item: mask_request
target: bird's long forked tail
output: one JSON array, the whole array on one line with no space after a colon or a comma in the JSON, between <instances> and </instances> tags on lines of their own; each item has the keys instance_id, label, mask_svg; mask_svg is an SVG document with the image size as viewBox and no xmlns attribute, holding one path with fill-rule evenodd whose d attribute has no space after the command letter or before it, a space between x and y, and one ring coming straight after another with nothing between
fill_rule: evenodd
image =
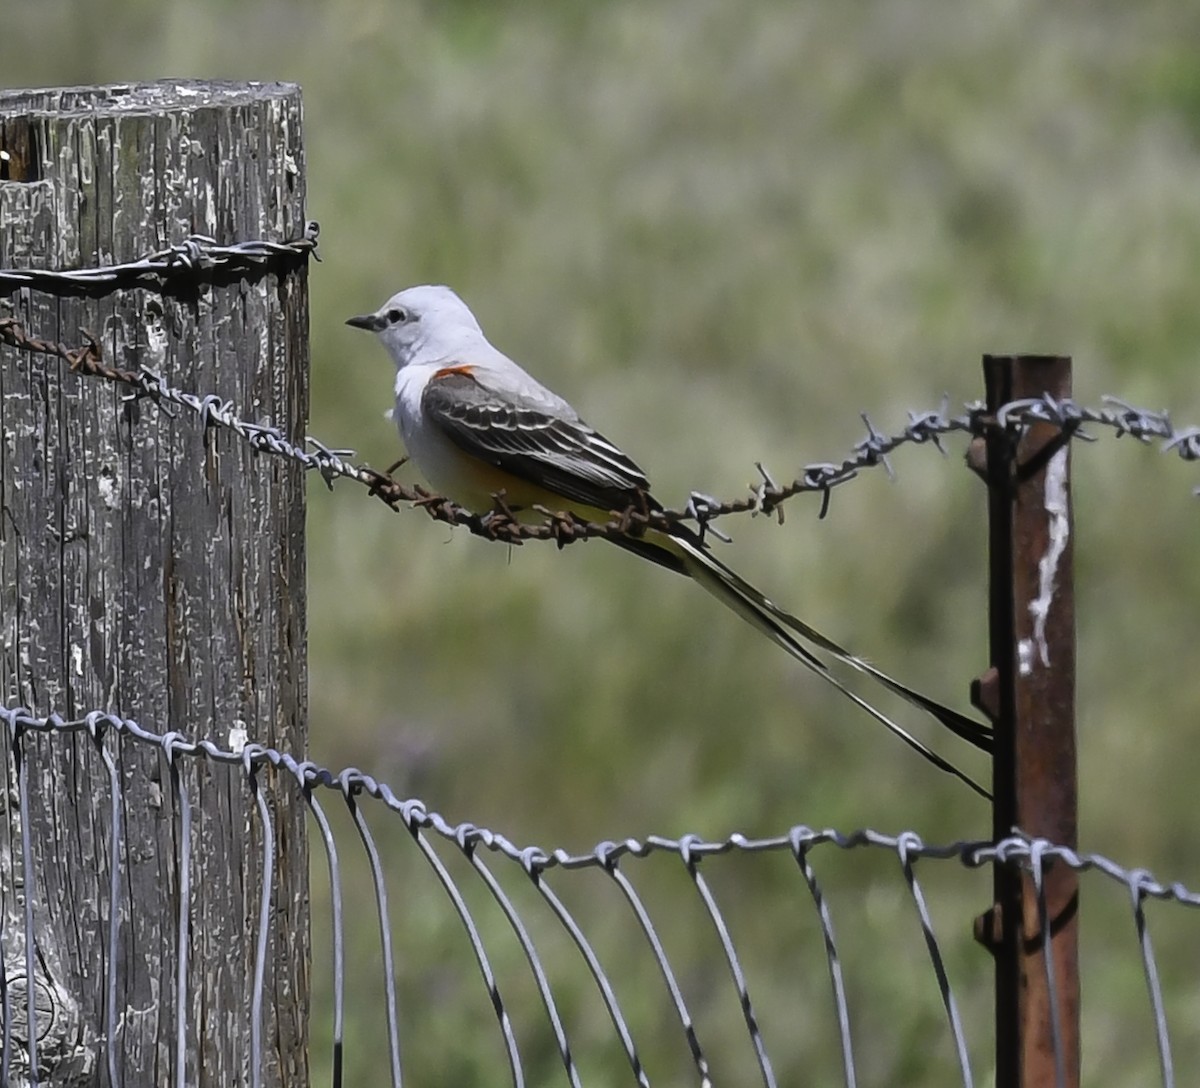
<instances>
[{"instance_id":1,"label":"bird's long forked tail","mask_svg":"<svg viewBox=\"0 0 1200 1088\"><path fill-rule=\"evenodd\" d=\"M802 639L847 665L871 677L904 700L928 713L953 733L982 751L992 752L992 732L988 727L953 710L901 683L777 606L715 557L702 545L679 535L672 538L681 555L686 573L724 604L765 634L797 660L834 687L936 767L958 778L982 797L991 800L991 794L970 777L849 688L813 653L798 640Z\"/></svg>"}]
</instances>

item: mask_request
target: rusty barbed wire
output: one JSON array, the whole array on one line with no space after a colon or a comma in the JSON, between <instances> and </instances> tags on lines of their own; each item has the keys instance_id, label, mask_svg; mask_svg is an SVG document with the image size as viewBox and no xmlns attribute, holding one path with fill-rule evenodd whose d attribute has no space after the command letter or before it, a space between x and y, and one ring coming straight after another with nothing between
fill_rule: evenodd
<instances>
[{"instance_id":1,"label":"rusty barbed wire","mask_svg":"<svg viewBox=\"0 0 1200 1088\"><path fill-rule=\"evenodd\" d=\"M354 450L329 446L309 435L302 446L292 442L275 426L241 419L232 403L214 395L196 395L171 387L159 373L145 365L135 371L108 366L95 335L80 329L85 344L75 347L30 336L19 319L0 317L0 342L24 350L61 359L77 374L103 379L130 387L129 399L146 399L165 410L167 405L185 408L199 415L204 425L230 429L261 452L296 460L307 471L317 471L331 489L336 478L354 480L395 511L406 503L423 510L434 520L463 528L485 539L518 545L530 540L552 540L559 546L594 537L612 538L680 523L694 523L701 532L728 539L713 523L719 518L739 514L783 516L783 502L810 492L821 495L820 517L827 515L832 490L854 479L864 470L880 467L894 476L890 456L904 446L932 445L945 455L942 438L959 433L978 439L998 427L1014 433L1036 422L1058 426L1066 439L1092 441L1096 437L1083 430L1084 425L1103 427L1118 437L1128 435L1145 444L1161 439L1160 450L1188 462L1200 460L1200 425L1175 429L1166 410L1144 410L1114 396L1103 396L1100 409L1050 397L1012 401L991 415L980 401L966 403L961 413L951 414L948 396L936 410L909 411L907 424L895 433L880 432L865 413L861 415L868 432L841 461L806 464L790 483L779 485L761 462L755 462L760 480L743 499L722 500L695 490L683 507L654 510L645 505L612 512L612 520L603 523L584 520L573 513L534 506L542 522L520 521L499 494L491 511L476 512L420 485L407 485L370 466L352 463Z\"/></svg>"},{"instance_id":2,"label":"rusty barbed wire","mask_svg":"<svg viewBox=\"0 0 1200 1088\"><path fill-rule=\"evenodd\" d=\"M67 291L89 294L98 292L107 293L129 287L150 287L161 291L182 280L191 283L218 275L231 276L257 270L272 262L290 264L306 260L309 256L320 259L316 251L320 225L315 221L308 221L301 236L282 242L257 239L221 246L210 236L194 234L174 245L131 262L72 270L24 269L0 269L0 290L14 291L23 287L47 291Z\"/></svg>"}]
</instances>

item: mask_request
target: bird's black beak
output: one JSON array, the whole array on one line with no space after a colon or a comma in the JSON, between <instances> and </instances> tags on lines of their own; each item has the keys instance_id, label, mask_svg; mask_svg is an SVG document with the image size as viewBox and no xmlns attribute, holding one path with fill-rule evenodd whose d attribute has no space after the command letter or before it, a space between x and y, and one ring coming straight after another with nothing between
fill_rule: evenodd
<instances>
[{"instance_id":1,"label":"bird's black beak","mask_svg":"<svg viewBox=\"0 0 1200 1088\"><path fill-rule=\"evenodd\" d=\"M377 332L384 326L385 322L383 318L376 314L368 314L350 317L346 320L344 324L357 328L363 329L368 331Z\"/></svg>"}]
</instances>

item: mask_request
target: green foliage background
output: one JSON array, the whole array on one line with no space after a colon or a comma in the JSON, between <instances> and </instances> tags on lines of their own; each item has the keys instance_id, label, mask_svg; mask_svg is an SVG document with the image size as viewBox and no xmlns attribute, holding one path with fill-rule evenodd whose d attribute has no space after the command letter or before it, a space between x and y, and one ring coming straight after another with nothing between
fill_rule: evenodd
<instances>
[{"instance_id":1,"label":"green foliage background","mask_svg":"<svg viewBox=\"0 0 1200 1088\"><path fill-rule=\"evenodd\" d=\"M1180 3L1045 5L1007 0L834 3L698 0L526 3L40 2L8 5L0 38L0 83L19 87L183 76L298 80L305 92L310 214L321 221L323 263L312 268L313 433L382 467L398 456L387 408L392 371L378 347L340 323L411 282L450 282L468 299L492 337L639 459L672 505L693 489L737 496L761 459L780 478L807 462L838 459L862 433L860 410L887 429L915 410L981 395L980 353L1031 350L1072 353L1081 401L1112 394L1200 419L1200 8ZM315 481L309 495L312 754L332 766L359 765L448 816L498 828L515 841L580 848L625 836L778 832L795 823L917 831L931 841L986 836L987 808L880 732L690 586L600 544L507 551ZM1195 886L1197 752L1195 470L1108 435L1076 450L1082 845ZM825 522L808 499L792 502L786 526L741 519L723 556L789 607L917 686L958 704L985 661L984 494L955 451L902 453L895 484L876 471L838 492ZM894 858L818 853L849 972L852 1021L864 1084L946 1084L956 1074L938 993ZM406 1066L415 1083L492 1084L505 1079L497 1030L448 905L395 822L379 819L396 911ZM781 1081L836 1082L838 1059L818 931L794 864L760 857L705 864L731 919ZM1138 1085L1157 1075L1148 1004L1123 893L1093 878L1083 884L1085 1080ZM660 859L629 866L659 922L723 1084L749 1082L754 1066L717 946L677 866ZM601 876L580 874L555 883L594 932L658 1083L689 1083L685 1050L624 908ZM989 900L988 876L930 862L922 868L980 1073L990 1069L990 961L969 940L970 920ZM346 848L353 879L348 1067L354 1080L383 1081L386 1054L367 873ZM627 1076L582 965L512 873L508 884L539 928L583 1072L608 1083ZM1195 923L1182 908L1151 906L1180 1071L1200 1067ZM483 898L477 904L536 1084L562 1082L517 949ZM323 875L315 867L314 1070L326 1076L330 1025Z\"/></svg>"}]
</instances>

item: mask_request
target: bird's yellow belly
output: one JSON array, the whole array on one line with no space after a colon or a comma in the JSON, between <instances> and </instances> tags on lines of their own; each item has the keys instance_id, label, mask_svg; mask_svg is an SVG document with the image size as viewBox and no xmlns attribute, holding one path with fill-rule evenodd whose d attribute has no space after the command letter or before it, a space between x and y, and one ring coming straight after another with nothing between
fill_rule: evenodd
<instances>
[{"instance_id":1,"label":"bird's yellow belly","mask_svg":"<svg viewBox=\"0 0 1200 1088\"><path fill-rule=\"evenodd\" d=\"M537 503L555 512L570 511L588 520L608 521L608 513L554 495L487 462L469 456L445 437L424 432L412 442L406 442L411 456L433 489L475 513L484 514L497 508L496 496L500 495L505 503L524 522L540 522L544 517L531 508Z\"/></svg>"},{"instance_id":2,"label":"bird's yellow belly","mask_svg":"<svg viewBox=\"0 0 1200 1088\"><path fill-rule=\"evenodd\" d=\"M477 513L486 513L496 507L496 496L501 496L508 507L514 510L519 507L527 510L535 503L549 505L547 493L494 466L481 461L464 457L456 464L437 474L439 479L430 478L430 483L455 501Z\"/></svg>"}]
</instances>

